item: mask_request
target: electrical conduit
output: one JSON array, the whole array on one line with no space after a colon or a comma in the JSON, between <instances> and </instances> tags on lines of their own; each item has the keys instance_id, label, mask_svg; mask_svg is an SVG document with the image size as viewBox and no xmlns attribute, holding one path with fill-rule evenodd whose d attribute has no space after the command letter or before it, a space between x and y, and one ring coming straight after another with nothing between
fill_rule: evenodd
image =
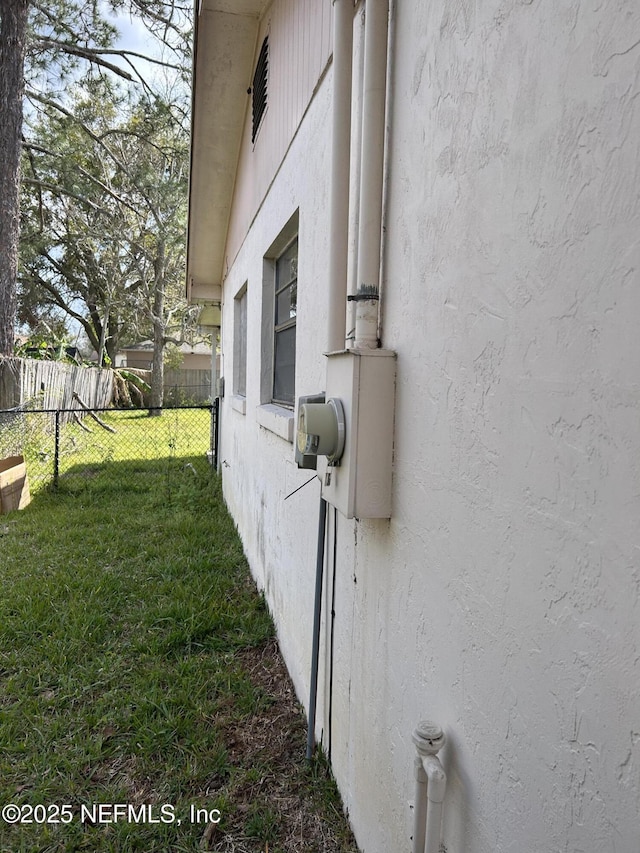
<instances>
[{"instance_id":1,"label":"electrical conduit","mask_svg":"<svg viewBox=\"0 0 640 853\"><path fill-rule=\"evenodd\" d=\"M318 528L315 595L311 675L307 738L306 759L311 760L313 753L315 741L315 727L317 696L318 670L320 639L320 626L322 599L326 517L326 511L327 505L324 499L320 497Z\"/></svg>"},{"instance_id":2,"label":"electrical conduit","mask_svg":"<svg viewBox=\"0 0 640 853\"><path fill-rule=\"evenodd\" d=\"M334 0L333 45L333 111L330 216L328 342L328 351L337 351L345 348L347 279L351 120L353 29L353 0ZM319 514L312 656L306 758L312 759L315 742L315 728L322 597L326 519L326 503L321 496Z\"/></svg>"},{"instance_id":3,"label":"electrical conduit","mask_svg":"<svg viewBox=\"0 0 640 853\"><path fill-rule=\"evenodd\" d=\"M351 163L351 107L353 52L353 0L334 0L333 31L333 127L332 132L329 243L329 308L327 342L329 353L344 349L346 336L347 270L349 251L349 186ZM318 696L318 661L320 653L320 618L322 607L322 582L324 571L324 547L327 511L327 504L321 496L318 523L318 543L316 563L316 585L313 615L313 647L311 653L311 683L307 732L307 760L312 759L315 742L316 708Z\"/></svg>"},{"instance_id":4,"label":"electrical conduit","mask_svg":"<svg viewBox=\"0 0 640 853\"><path fill-rule=\"evenodd\" d=\"M348 254L350 162L353 43L353 0L334 0L333 53L333 102L332 153L330 195L329 298L328 327L328 351L339 351L345 348L346 328L347 276Z\"/></svg>"},{"instance_id":5,"label":"electrical conduit","mask_svg":"<svg viewBox=\"0 0 640 853\"><path fill-rule=\"evenodd\" d=\"M378 331L382 230L387 59L389 16L389 0L367 0L365 8L365 30L362 117L362 141L360 171L360 195L357 270L357 293L349 299L356 300L355 349L373 349L379 346Z\"/></svg>"}]
</instances>

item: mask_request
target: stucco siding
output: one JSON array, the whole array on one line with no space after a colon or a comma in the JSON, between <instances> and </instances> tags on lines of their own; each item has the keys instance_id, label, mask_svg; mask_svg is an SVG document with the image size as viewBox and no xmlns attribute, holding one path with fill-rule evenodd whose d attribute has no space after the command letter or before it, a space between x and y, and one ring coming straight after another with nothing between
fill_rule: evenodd
<instances>
[{"instance_id":1,"label":"stucco siding","mask_svg":"<svg viewBox=\"0 0 640 853\"><path fill-rule=\"evenodd\" d=\"M256 47L256 60L265 36L269 38L269 68L267 86L267 108L255 141L252 140L251 104L248 103L245 125L238 165L235 190L226 248L226 257L229 264L233 261L255 216L259 209L318 86L330 59L332 47L332 3L313 0L274 0L260 26Z\"/></svg>"},{"instance_id":2,"label":"stucco siding","mask_svg":"<svg viewBox=\"0 0 640 853\"><path fill-rule=\"evenodd\" d=\"M223 312L231 312L235 295L247 283L247 355L246 414L242 414L226 399L221 420L221 462L226 497L234 514L255 575L276 618L280 640L300 698L306 698L311 647L312 595L319 492L317 481L285 501L287 495L309 479L309 472L298 470L294 462L292 444L260 425L257 415L261 400L261 347L263 256L295 211L299 211L299 299L297 321L298 357L296 367L296 394L315 393L324 385L323 345L328 233L317 224L326 220L329 194L325 179L329 166L329 146L325 131L330 119L330 89L326 86L318 93L283 165L244 242L224 284ZM233 376L233 323L223 325L223 374Z\"/></svg>"},{"instance_id":3,"label":"stucco siding","mask_svg":"<svg viewBox=\"0 0 640 853\"><path fill-rule=\"evenodd\" d=\"M572 5L433 3L396 9L394 88L390 120L391 152L386 240L384 345L398 351L395 510L386 551L397 574L389 593L410 630L414 678L408 681L390 667L379 679L397 685L389 692L409 750L412 715L454 720L447 756L453 770L444 836L450 850L639 850L633 817L638 807L638 788L627 771L637 761L638 649L638 421L640 346L630 320L640 312L638 49L640 21L634 4ZM407 644L388 618L380 644L395 661ZM363 684L363 707L381 689Z\"/></svg>"},{"instance_id":4,"label":"stucco siding","mask_svg":"<svg viewBox=\"0 0 640 853\"><path fill-rule=\"evenodd\" d=\"M416 1L392 3L382 301L382 344L397 353L393 503L391 520L349 520L330 509L317 734L331 750L332 764L360 846L367 853L410 850L414 788L412 732L420 719L435 719L449 739L441 757L448 775L443 841L448 853L639 853L640 769L640 335L640 7L632 0L581 3ZM299 276L296 396L324 389L332 69L329 65L286 145L268 168L248 148L242 153L222 317L230 317L234 295L248 284L246 415L224 400L221 425L223 485L256 578L266 595L298 694L307 703L319 484L315 481L287 499L311 474L295 468L291 444L259 424L263 255L294 212L299 210ZM233 376L233 322L223 320L223 374ZM331 638L326 605L334 596L333 693L329 694ZM362 3L356 14L356 81L361 73ZM242 193L261 185L249 205Z\"/></svg>"}]
</instances>

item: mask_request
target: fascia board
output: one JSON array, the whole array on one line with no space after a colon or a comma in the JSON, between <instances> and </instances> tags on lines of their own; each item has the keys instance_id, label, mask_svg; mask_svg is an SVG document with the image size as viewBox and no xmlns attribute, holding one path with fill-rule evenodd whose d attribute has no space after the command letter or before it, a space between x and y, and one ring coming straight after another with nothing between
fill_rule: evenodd
<instances>
[{"instance_id":1,"label":"fascia board","mask_svg":"<svg viewBox=\"0 0 640 853\"><path fill-rule=\"evenodd\" d=\"M245 117L249 98L247 91L250 84L259 20L258 14L245 15L210 9L215 5L229 5L221 3L204 3L198 16L193 82L191 148L187 250L187 295L193 290L219 289L223 274L225 246ZM247 3L247 8L263 7L264 3Z\"/></svg>"}]
</instances>

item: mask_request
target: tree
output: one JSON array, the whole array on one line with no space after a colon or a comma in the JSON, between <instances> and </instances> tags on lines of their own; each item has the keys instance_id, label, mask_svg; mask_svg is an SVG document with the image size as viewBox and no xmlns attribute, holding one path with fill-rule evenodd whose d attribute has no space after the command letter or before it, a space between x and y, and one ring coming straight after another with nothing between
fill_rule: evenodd
<instances>
[{"instance_id":1,"label":"tree","mask_svg":"<svg viewBox=\"0 0 640 853\"><path fill-rule=\"evenodd\" d=\"M30 32L26 63L28 83L24 88L25 31L28 0L2 2L2 46L0 80L6 80L2 103L21 105L24 91L28 100L26 131L27 164L23 194L25 235L21 246L28 265L20 315L38 319L38 287L43 309L60 308L82 324L99 352L115 348L120 330L127 322L126 309L137 310L133 292L142 289L125 274L125 297L118 289L124 266L133 264L133 257L119 238L127 224L122 215L128 204L135 225L141 224L140 209L118 187L113 168L118 166L116 149L107 126L94 133L84 113L91 112L91 99L115 106L110 119L115 119L124 97L113 83L115 77L136 84L153 104L152 87L135 64L141 55L114 48L115 28L100 13L105 4L57 0L46 4L32 0ZM11 251L10 237L17 248L19 159L22 118L21 108L15 122L3 124L0 155L5 183L14 187L13 195L1 185L3 204L0 210L0 258L8 259L6 272L0 268L0 353L12 353L17 251ZM184 11L175 0L110 0L111 11L127 9L139 15L172 54L173 62L160 57L152 60L158 67L173 70L184 81L189 38L184 26ZM22 10L22 63L11 63L16 54L11 26L18 27L5 8ZM171 117L184 129L186 110L177 100ZM32 130L46 123L50 138L33 140ZM66 92L71 81L85 96L72 102ZM84 145L93 149L87 163L83 163ZM79 162L79 170L72 167L73 146ZM60 145L68 131L73 145ZM78 311L79 300L84 300L87 311ZM125 310L113 310L124 298ZM3 154L14 150L18 151L13 159ZM103 99L108 89L112 99Z\"/></svg>"},{"instance_id":2,"label":"tree","mask_svg":"<svg viewBox=\"0 0 640 853\"><path fill-rule=\"evenodd\" d=\"M112 361L121 341L150 336L154 337L154 362L151 397L152 406L162 406L163 346L183 328L187 310L182 291L186 213L188 146L187 134L174 118L169 105L157 98L142 97L117 101L105 80L94 81L92 95L77 96L68 110L49 105L40 111L38 123L26 144L23 197L23 255L20 295L20 319L38 320L42 311L62 311L82 326L96 351Z\"/></svg>"},{"instance_id":3,"label":"tree","mask_svg":"<svg viewBox=\"0 0 640 853\"><path fill-rule=\"evenodd\" d=\"M19 194L22 120L23 116L24 70L28 8L28 0L2 0L0 7L0 102L2 109L0 124L0 356L12 356L15 336L14 323L16 307L16 278L18 262L19 222Z\"/></svg>"}]
</instances>

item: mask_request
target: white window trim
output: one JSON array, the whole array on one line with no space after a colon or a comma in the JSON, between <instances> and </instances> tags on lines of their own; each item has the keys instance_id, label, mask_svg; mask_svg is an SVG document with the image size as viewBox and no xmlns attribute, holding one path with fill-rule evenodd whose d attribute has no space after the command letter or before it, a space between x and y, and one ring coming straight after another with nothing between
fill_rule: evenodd
<instances>
[{"instance_id":1,"label":"white window trim","mask_svg":"<svg viewBox=\"0 0 640 853\"><path fill-rule=\"evenodd\" d=\"M243 415L246 415L246 397L239 395L233 395L230 399L231 407L234 411L238 412Z\"/></svg>"},{"instance_id":2,"label":"white window trim","mask_svg":"<svg viewBox=\"0 0 640 853\"><path fill-rule=\"evenodd\" d=\"M257 421L261 426L277 435L290 443L293 443L294 425L294 415L293 411L284 407L271 403L261 405L257 409Z\"/></svg>"},{"instance_id":3,"label":"white window trim","mask_svg":"<svg viewBox=\"0 0 640 853\"><path fill-rule=\"evenodd\" d=\"M248 356L248 341L247 337L248 323L248 282L245 282L234 297L233 304L233 327L234 331L233 344L233 388L232 407L237 411L241 410L240 404L234 405L234 398L240 401L246 399L247 374L248 366L247 360ZM243 298L245 307L244 318L244 335L241 334L240 325L240 309ZM238 389L241 367L244 367L244 394ZM242 413L246 413L246 402Z\"/></svg>"}]
</instances>

